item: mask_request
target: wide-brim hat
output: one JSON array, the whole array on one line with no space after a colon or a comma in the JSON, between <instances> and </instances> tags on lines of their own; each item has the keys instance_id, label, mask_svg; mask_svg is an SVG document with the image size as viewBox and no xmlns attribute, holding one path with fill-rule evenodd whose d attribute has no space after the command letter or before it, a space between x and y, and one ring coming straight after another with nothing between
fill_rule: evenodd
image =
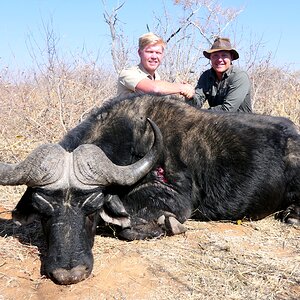
<instances>
[{"instance_id":1,"label":"wide-brim hat","mask_svg":"<svg viewBox=\"0 0 300 300\"><path fill-rule=\"evenodd\" d=\"M207 58L210 59L211 52L212 53L220 51L229 51L232 55L232 60L235 60L239 58L239 55L237 51L231 46L230 39L226 38L221 38L219 37L215 39L214 42L209 50L203 51L203 55Z\"/></svg>"}]
</instances>

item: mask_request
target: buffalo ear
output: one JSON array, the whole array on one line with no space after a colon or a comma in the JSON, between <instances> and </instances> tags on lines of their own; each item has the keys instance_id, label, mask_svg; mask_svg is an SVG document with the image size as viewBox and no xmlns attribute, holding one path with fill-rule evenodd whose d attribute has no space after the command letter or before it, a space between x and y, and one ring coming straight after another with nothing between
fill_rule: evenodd
<instances>
[{"instance_id":1,"label":"buffalo ear","mask_svg":"<svg viewBox=\"0 0 300 300\"><path fill-rule=\"evenodd\" d=\"M109 211L112 215L120 217L129 217L129 214L127 213L123 204L119 197L116 195L112 195L110 194L105 197L105 201L104 205L105 209Z\"/></svg>"},{"instance_id":2,"label":"buffalo ear","mask_svg":"<svg viewBox=\"0 0 300 300\"><path fill-rule=\"evenodd\" d=\"M117 195L107 195L105 201L104 205L102 207L99 211L100 216L105 222L116 225L123 227L121 228L126 228L131 226L130 216L129 215L126 211L121 201Z\"/></svg>"},{"instance_id":3,"label":"buffalo ear","mask_svg":"<svg viewBox=\"0 0 300 300\"><path fill-rule=\"evenodd\" d=\"M32 205L32 199L33 189L29 187L28 187L16 206L12 212L12 217L14 222L18 225L26 225L31 223L37 218L37 214L33 206Z\"/></svg>"}]
</instances>

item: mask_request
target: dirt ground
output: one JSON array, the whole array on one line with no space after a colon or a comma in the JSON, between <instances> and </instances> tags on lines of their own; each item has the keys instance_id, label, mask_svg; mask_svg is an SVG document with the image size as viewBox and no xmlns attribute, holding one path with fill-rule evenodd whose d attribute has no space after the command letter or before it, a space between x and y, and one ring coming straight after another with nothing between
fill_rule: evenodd
<instances>
[{"instance_id":1,"label":"dirt ground","mask_svg":"<svg viewBox=\"0 0 300 300\"><path fill-rule=\"evenodd\" d=\"M185 224L188 230L185 234L153 240L128 242L105 236L97 236L93 250L95 260L92 275L86 280L76 284L67 286L57 285L40 274L41 263L40 252L45 246L41 229L39 223L22 227L18 227L12 223L10 214L6 207L0 207L0 300L36 299L59 300L80 299L84 300L101 299L152 299L269 299L300 299L300 228L284 225L270 217L260 221L237 224L225 222L203 222L189 221Z\"/></svg>"}]
</instances>

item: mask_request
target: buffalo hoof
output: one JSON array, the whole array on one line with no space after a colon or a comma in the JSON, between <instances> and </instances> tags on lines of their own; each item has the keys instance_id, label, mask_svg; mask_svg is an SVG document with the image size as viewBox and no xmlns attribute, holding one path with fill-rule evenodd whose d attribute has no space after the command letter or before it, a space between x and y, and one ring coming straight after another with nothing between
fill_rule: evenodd
<instances>
[{"instance_id":1,"label":"buffalo hoof","mask_svg":"<svg viewBox=\"0 0 300 300\"><path fill-rule=\"evenodd\" d=\"M163 215L158 218L158 224L160 224L165 230L168 235L175 235L184 233L186 230L185 226L178 221L174 216L170 215L171 216L165 215Z\"/></svg>"},{"instance_id":2,"label":"buffalo hoof","mask_svg":"<svg viewBox=\"0 0 300 300\"><path fill-rule=\"evenodd\" d=\"M277 218L284 222L288 224L295 225L300 225L300 206L294 204L290 206L285 210L280 212L279 212L276 217Z\"/></svg>"},{"instance_id":3,"label":"buffalo hoof","mask_svg":"<svg viewBox=\"0 0 300 300\"><path fill-rule=\"evenodd\" d=\"M78 266L71 269L72 270L68 270L61 268L59 268L53 271L49 275L49 276L55 283L63 285L68 285L77 283L87 278L90 274L90 270L84 266Z\"/></svg>"}]
</instances>

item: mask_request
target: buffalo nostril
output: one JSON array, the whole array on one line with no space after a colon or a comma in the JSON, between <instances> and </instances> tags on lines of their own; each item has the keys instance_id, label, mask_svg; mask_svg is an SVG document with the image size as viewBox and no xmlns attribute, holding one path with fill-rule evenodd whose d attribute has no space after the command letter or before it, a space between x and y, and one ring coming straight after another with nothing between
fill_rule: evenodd
<instances>
[{"instance_id":1,"label":"buffalo nostril","mask_svg":"<svg viewBox=\"0 0 300 300\"><path fill-rule=\"evenodd\" d=\"M88 266L80 265L68 270L61 268L59 268L54 270L48 274L51 279L56 283L64 285L67 285L77 283L85 279L90 275L91 270Z\"/></svg>"}]
</instances>

